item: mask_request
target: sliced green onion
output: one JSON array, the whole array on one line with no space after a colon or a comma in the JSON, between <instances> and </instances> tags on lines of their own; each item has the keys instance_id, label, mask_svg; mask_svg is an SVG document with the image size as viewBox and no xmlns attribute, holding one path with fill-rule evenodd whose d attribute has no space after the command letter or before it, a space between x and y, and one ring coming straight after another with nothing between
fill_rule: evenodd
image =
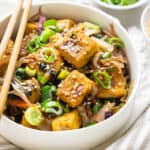
<instances>
[{"instance_id":1,"label":"sliced green onion","mask_svg":"<svg viewBox=\"0 0 150 150\"><path fill-rule=\"evenodd\" d=\"M93 122L89 122L89 123L84 126L87 127L94 125L98 123L97 121L91 121Z\"/></svg>"},{"instance_id":2,"label":"sliced green onion","mask_svg":"<svg viewBox=\"0 0 150 150\"><path fill-rule=\"evenodd\" d=\"M111 54L110 52L104 52L101 56L102 59L105 59L110 58Z\"/></svg>"},{"instance_id":3,"label":"sliced green onion","mask_svg":"<svg viewBox=\"0 0 150 150\"><path fill-rule=\"evenodd\" d=\"M123 5L130 5L135 3L139 0L124 0L123 3Z\"/></svg>"},{"instance_id":4,"label":"sliced green onion","mask_svg":"<svg viewBox=\"0 0 150 150\"><path fill-rule=\"evenodd\" d=\"M102 87L102 88L109 89L111 88L111 78L109 74L105 71L99 72L101 71L97 71L93 73L93 78L97 81L98 85Z\"/></svg>"},{"instance_id":5,"label":"sliced green onion","mask_svg":"<svg viewBox=\"0 0 150 150\"><path fill-rule=\"evenodd\" d=\"M60 32L63 30L57 26L57 20L53 19L51 19L46 21L45 21L43 25L43 28L46 29L51 29L55 31L56 32Z\"/></svg>"},{"instance_id":6,"label":"sliced green onion","mask_svg":"<svg viewBox=\"0 0 150 150\"><path fill-rule=\"evenodd\" d=\"M53 36L54 34L55 36L55 32L54 31L50 29L45 29L47 30L44 30L40 36L40 41L44 43L47 43L49 39L49 37Z\"/></svg>"},{"instance_id":7,"label":"sliced green onion","mask_svg":"<svg viewBox=\"0 0 150 150\"><path fill-rule=\"evenodd\" d=\"M70 111L69 106L67 105L63 107L64 114L65 113L69 113Z\"/></svg>"},{"instance_id":8,"label":"sliced green onion","mask_svg":"<svg viewBox=\"0 0 150 150\"><path fill-rule=\"evenodd\" d=\"M58 78L60 80L64 80L69 74L69 73L66 69L62 69L58 75L57 79Z\"/></svg>"},{"instance_id":9,"label":"sliced green onion","mask_svg":"<svg viewBox=\"0 0 150 150\"><path fill-rule=\"evenodd\" d=\"M36 36L28 42L27 48L30 53L31 53L38 51L36 50L40 48L45 44L41 43L40 38L39 36Z\"/></svg>"},{"instance_id":10,"label":"sliced green onion","mask_svg":"<svg viewBox=\"0 0 150 150\"><path fill-rule=\"evenodd\" d=\"M96 113L99 111L102 106L102 103L101 103L97 101L94 105L93 108L93 112Z\"/></svg>"},{"instance_id":11,"label":"sliced green onion","mask_svg":"<svg viewBox=\"0 0 150 150\"><path fill-rule=\"evenodd\" d=\"M37 78L39 82L43 85L44 85L49 81L49 77L42 73L43 72L38 72L37 74Z\"/></svg>"},{"instance_id":12,"label":"sliced green onion","mask_svg":"<svg viewBox=\"0 0 150 150\"><path fill-rule=\"evenodd\" d=\"M49 102L44 105L43 106L42 108L44 112L49 113L51 113L57 115L61 115L63 112L63 108L61 104L59 102L55 101L51 101Z\"/></svg>"},{"instance_id":13,"label":"sliced green onion","mask_svg":"<svg viewBox=\"0 0 150 150\"><path fill-rule=\"evenodd\" d=\"M140 0L101 0L102 2L113 5L119 5L124 6L134 4Z\"/></svg>"},{"instance_id":14,"label":"sliced green onion","mask_svg":"<svg viewBox=\"0 0 150 150\"><path fill-rule=\"evenodd\" d=\"M57 24L57 20L53 19L52 19L45 21L43 24L43 28L45 29L49 28L53 28L54 29L55 28Z\"/></svg>"},{"instance_id":15,"label":"sliced green onion","mask_svg":"<svg viewBox=\"0 0 150 150\"><path fill-rule=\"evenodd\" d=\"M96 30L100 31L101 29L99 25L95 25L95 24L88 22L83 23L85 24L88 29Z\"/></svg>"},{"instance_id":16,"label":"sliced green onion","mask_svg":"<svg viewBox=\"0 0 150 150\"><path fill-rule=\"evenodd\" d=\"M123 0L110 0L110 3L116 5L121 5L123 2Z\"/></svg>"},{"instance_id":17,"label":"sliced green onion","mask_svg":"<svg viewBox=\"0 0 150 150\"><path fill-rule=\"evenodd\" d=\"M25 67L25 72L28 76L33 77L36 75L37 71L36 69L32 69L28 66Z\"/></svg>"},{"instance_id":18,"label":"sliced green onion","mask_svg":"<svg viewBox=\"0 0 150 150\"><path fill-rule=\"evenodd\" d=\"M57 89L55 85L51 85L50 87L50 91L55 94L57 91Z\"/></svg>"},{"instance_id":19,"label":"sliced green onion","mask_svg":"<svg viewBox=\"0 0 150 150\"><path fill-rule=\"evenodd\" d=\"M102 2L107 3L108 3L108 0L101 0Z\"/></svg>"},{"instance_id":20,"label":"sliced green onion","mask_svg":"<svg viewBox=\"0 0 150 150\"><path fill-rule=\"evenodd\" d=\"M118 37L112 37L107 40L108 43L120 48L124 48L124 44L122 40Z\"/></svg>"},{"instance_id":21,"label":"sliced green onion","mask_svg":"<svg viewBox=\"0 0 150 150\"><path fill-rule=\"evenodd\" d=\"M53 98L51 88L51 86L47 85L46 85L42 87L41 90L41 100L42 102L46 100L52 100Z\"/></svg>"},{"instance_id":22,"label":"sliced green onion","mask_svg":"<svg viewBox=\"0 0 150 150\"><path fill-rule=\"evenodd\" d=\"M49 98L40 103L41 107L43 108L48 102L53 101Z\"/></svg>"},{"instance_id":23,"label":"sliced green onion","mask_svg":"<svg viewBox=\"0 0 150 150\"><path fill-rule=\"evenodd\" d=\"M30 107L25 111L25 115L24 113L26 121L31 125L34 126L38 126L42 123L43 119L43 115L42 114L38 109L37 107Z\"/></svg>"},{"instance_id":24,"label":"sliced green onion","mask_svg":"<svg viewBox=\"0 0 150 150\"><path fill-rule=\"evenodd\" d=\"M54 61L56 57L54 49L50 48L45 48L41 50L41 55L43 58L45 62L50 63L54 62Z\"/></svg>"}]
</instances>

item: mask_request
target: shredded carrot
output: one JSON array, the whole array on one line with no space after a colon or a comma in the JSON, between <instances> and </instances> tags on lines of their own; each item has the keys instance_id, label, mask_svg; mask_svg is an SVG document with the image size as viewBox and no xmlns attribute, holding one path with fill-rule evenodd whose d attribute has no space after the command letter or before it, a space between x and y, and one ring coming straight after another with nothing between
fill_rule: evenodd
<instances>
[{"instance_id":1,"label":"shredded carrot","mask_svg":"<svg viewBox=\"0 0 150 150\"><path fill-rule=\"evenodd\" d=\"M8 99L7 102L7 104L18 107L25 109L26 109L31 106L30 104L26 103L23 101L19 99Z\"/></svg>"}]
</instances>

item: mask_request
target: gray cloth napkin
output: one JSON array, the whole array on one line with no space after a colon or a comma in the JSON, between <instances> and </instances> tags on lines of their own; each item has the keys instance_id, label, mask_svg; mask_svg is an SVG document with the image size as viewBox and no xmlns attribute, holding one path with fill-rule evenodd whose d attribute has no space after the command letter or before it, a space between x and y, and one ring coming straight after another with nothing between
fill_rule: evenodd
<instances>
[{"instance_id":1,"label":"gray cloth napkin","mask_svg":"<svg viewBox=\"0 0 150 150\"><path fill-rule=\"evenodd\" d=\"M141 61L142 69L142 73L139 91L137 93L135 97L135 103L134 107L132 111L132 116L130 117L128 122L124 128L116 135L112 138L111 138L103 144L96 147L94 150L99 150L103 149L112 150L143 150L149 147L150 143L149 145L150 131L149 119L150 117L150 108L148 109L150 102L149 98L150 96L150 91L149 93L150 87L150 77L149 79L150 69L149 59L150 53L150 45L146 40L142 33L138 28L134 27L133 27L128 30L130 38L133 43L138 54L139 58ZM9 143L1 137L0 138L0 150L16 150L20 149L18 148L13 145ZM6 13L6 9L10 11L12 7L7 8L10 6L14 6L15 1L7 0L1 0L0 2L0 7L1 9L1 5ZM77 0L73 2L81 2L81 1L87 4L94 5L96 4L91 3L92 0L90 2L86 0ZM42 2L51 1L52 0L42 0ZM41 2L40 0L37 0L33 2ZM6 2L9 2L9 5L6 6ZM3 5L2 6L1 4L3 1ZM71 1L69 0L65 0L66 1ZM59 0L59 1L63 1L63 0ZM5 5L6 8L3 7Z\"/></svg>"}]
</instances>

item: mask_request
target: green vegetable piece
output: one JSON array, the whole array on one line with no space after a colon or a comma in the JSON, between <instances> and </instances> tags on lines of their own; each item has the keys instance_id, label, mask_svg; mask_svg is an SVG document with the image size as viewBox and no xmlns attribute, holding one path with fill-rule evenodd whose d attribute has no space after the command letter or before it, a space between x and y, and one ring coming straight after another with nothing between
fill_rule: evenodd
<instances>
[{"instance_id":1,"label":"green vegetable piece","mask_svg":"<svg viewBox=\"0 0 150 150\"><path fill-rule=\"evenodd\" d=\"M50 91L55 94L57 91L57 89L55 85L51 85L50 87Z\"/></svg>"},{"instance_id":2,"label":"green vegetable piece","mask_svg":"<svg viewBox=\"0 0 150 150\"><path fill-rule=\"evenodd\" d=\"M60 80L64 80L69 74L69 73L66 69L62 69L58 75L57 79L58 78Z\"/></svg>"},{"instance_id":3,"label":"green vegetable piece","mask_svg":"<svg viewBox=\"0 0 150 150\"><path fill-rule=\"evenodd\" d=\"M50 79L46 77L43 73L39 72L37 74L37 78L39 82L43 85L45 85L49 80Z\"/></svg>"},{"instance_id":4,"label":"green vegetable piece","mask_svg":"<svg viewBox=\"0 0 150 150\"><path fill-rule=\"evenodd\" d=\"M63 30L61 29L57 26L57 20L53 19L51 19L46 21L45 21L43 25L43 28L46 29L51 29L56 32L60 32Z\"/></svg>"},{"instance_id":5,"label":"green vegetable piece","mask_svg":"<svg viewBox=\"0 0 150 150\"><path fill-rule=\"evenodd\" d=\"M137 0L101 0L102 2L113 5L117 5L124 6L134 4L139 1Z\"/></svg>"},{"instance_id":6,"label":"green vegetable piece","mask_svg":"<svg viewBox=\"0 0 150 150\"><path fill-rule=\"evenodd\" d=\"M45 29L47 30L44 30L40 36L40 41L44 43L47 43L49 39L49 37L53 36L54 34L55 36L55 32L54 31L50 29Z\"/></svg>"},{"instance_id":7,"label":"green vegetable piece","mask_svg":"<svg viewBox=\"0 0 150 150\"><path fill-rule=\"evenodd\" d=\"M70 111L69 106L67 105L63 107L64 114L65 113L69 113Z\"/></svg>"},{"instance_id":8,"label":"green vegetable piece","mask_svg":"<svg viewBox=\"0 0 150 150\"><path fill-rule=\"evenodd\" d=\"M41 56L45 59L43 60L49 63L55 62L54 61L56 57L55 52L51 47L51 49L49 48L45 48L45 50L44 48L41 54Z\"/></svg>"},{"instance_id":9,"label":"green vegetable piece","mask_svg":"<svg viewBox=\"0 0 150 150\"><path fill-rule=\"evenodd\" d=\"M124 48L124 42L118 37L112 37L107 40L108 42L109 43L115 46L120 48Z\"/></svg>"},{"instance_id":10,"label":"green vegetable piece","mask_svg":"<svg viewBox=\"0 0 150 150\"><path fill-rule=\"evenodd\" d=\"M42 102L48 100L52 100L53 98L51 88L51 86L47 85L46 85L42 87L41 90L41 100Z\"/></svg>"},{"instance_id":11,"label":"green vegetable piece","mask_svg":"<svg viewBox=\"0 0 150 150\"><path fill-rule=\"evenodd\" d=\"M51 28L55 29L56 25L57 25L57 21L55 19L51 19L49 20L48 20L43 23L43 27L44 29Z\"/></svg>"},{"instance_id":12,"label":"green vegetable piece","mask_svg":"<svg viewBox=\"0 0 150 150\"><path fill-rule=\"evenodd\" d=\"M38 126L42 123L43 119L44 119L42 114L38 109L37 107L30 107L25 111L25 115L24 113L26 121L31 125L34 126Z\"/></svg>"},{"instance_id":13,"label":"green vegetable piece","mask_svg":"<svg viewBox=\"0 0 150 150\"><path fill-rule=\"evenodd\" d=\"M89 122L89 123L84 126L87 127L94 125L98 123L97 121L91 121L93 122Z\"/></svg>"},{"instance_id":14,"label":"green vegetable piece","mask_svg":"<svg viewBox=\"0 0 150 150\"><path fill-rule=\"evenodd\" d=\"M49 98L47 99L46 99L42 102L40 103L41 107L45 106L48 102L53 101Z\"/></svg>"},{"instance_id":15,"label":"green vegetable piece","mask_svg":"<svg viewBox=\"0 0 150 150\"><path fill-rule=\"evenodd\" d=\"M62 32L62 29L57 26L56 25L55 32L60 32L58 33Z\"/></svg>"},{"instance_id":16,"label":"green vegetable piece","mask_svg":"<svg viewBox=\"0 0 150 150\"><path fill-rule=\"evenodd\" d=\"M63 112L63 108L61 104L57 101L51 101L49 102L44 105L43 106L42 108L44 112L49 113L51 113L57 115L61 115Z\"/></svg>"},{"instance_id":17,"label":"green vegetable piece","mask_svg":"<svg viewBox=\"0 0 150 150\"><path fill-rule=\"evenodd\" d=\"M25 69L25 73L30 77L34 77L36 75L37 71L36 69L32 69L28 66L26 66Z\"/></svg>"},{"instance_id":18,"label":"green vegetable piece","mask_svg":"<svg viewBox=\"0 0 150 150\"><path fill-rule=\"evenodd\" d=\"M86 27L89 29L96 30L100 31L101 29L99 25L95 25L95 24L89 22L85 22Z\"/></svg>"},{"instance_id":19,"label":"green vegetable piece","mask_svg":"<svg viewBox=\"0 0 150 150\"><path fill-rule=\"evenodd\" d=\"M130 5L135 3L139 0L123 0L123 5Z\"/></svg>"},{"instance_id":20,"label":"green vegetable piece","mask_svg":"<svg viewBox=\"0 0 150 150\"><path fill-rule=\"evenodd\" d=\"M26 77L25 70L25 69L20 67L20 68L17 69L15 73L15 77L18 79L24 79Z\"/></svg>"},{"instance_id":21,"label":"green vegetable piece","mask_svg":"<svg viewBox=\"0 0 150 150\"><path fill-rule=\"evenodd\" d=\"M108 0L102 0L102 2L107 3L108 3Z\"/></svg>"},{"instance_id":22,"label":"green vegetable piece","mask_svg":"<svg viewBox=\"0 0 150 150\"><path fill-rule=\"evenodd\" d=\"M93 112L96 113L99 111L102 106L103 105L99 102L96 102L94 106L93 107Z\"/></svg>"},{"instance_id":23,"label":"green vegetable piece","mask_svg":"<svg viewBox=\"0 0 150 150\"><path fill-rule=\"evenodd\" d=\"M101 71L97 71L93 73L93 78L97 81L98 85L102 87L102 88L109 89L111 88L111 78L107 72L105 71L99 72ZM102 79L99 78L102 77Z\"/></svg>"},{"instance_id":24,"label":"green vegetable piece","mask_svg":"<svg viewBox=\"0 0 150 150\"><path fill-rule=\"evenodd\" d=\"M104 52L101 56L102 59L105 59L110 58L111 54L110 52Z\"/></svg>"},{"instance_id":25,"label":"green vegetable piece","mask_svg":"<svg viewBox=\"0 0 150 150\"><path fill-rule=\"evenodd\" d=\"M123 0L110 0L112 4L117 5L118 5L122 4Z\"/></svg>"},{"instance_id":26,"label":"green vegetable piece","mask_svg":"<svg viewBox=\"0 0 150 150\"><path fill-rule=\"evenodd\" d=\"M36 52L36 51L44 45L45 44L41 43L40 38L39 36L36 36L30 40L27 45L27 48L30 53Z\"/></svg>"}]
</instances>

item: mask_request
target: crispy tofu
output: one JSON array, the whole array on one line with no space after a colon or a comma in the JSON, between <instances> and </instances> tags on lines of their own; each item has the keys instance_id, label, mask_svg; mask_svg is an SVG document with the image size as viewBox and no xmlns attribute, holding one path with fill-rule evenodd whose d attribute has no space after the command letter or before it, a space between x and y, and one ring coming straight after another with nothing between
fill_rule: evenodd
<instances>
[{"instance_id":1,"label":"crispy tofu","mask_svg":"<svg viewBox=\"0 0 150 150\"><path fill-rule=\"evenodd\" d=\"M81 22L83 23L78 23L75 28L76 28L77 31L82 31L86 34L85 35L89 36L100 33L101 29L102 28L98 25L88 22Z\"/></svg>"},{"instance_id":2,"label":"crispy tofu","mask_svg":"<svg viewBox=\"0 0 150 150\"><path fill-rule=\"evenodd\" d=\"M75 25L75 22L73 20L69 19L59 19L61 20L57 20L57 26L62 29L65 30L67 30L71 28Z\"/></svg>"},{"instance_id":3,"label":"crispy tofu","mask_svg":"<svg viewBox=\"0 0 150 150\"><path fill-rule=\"evenodd\" d=\"M80 128L81 122L80 115L79 117L78 111L74 110L74 111L67 113L52 120L52 130L54 131L69 130L76 129Z\"/></svg>"},{"instance_id":4,"label":"crispy tofu","mask_svg":"<svg viewBox=\"0 0 150 150\"><path fill-rule=\"evenodd\" d=\"M74 66L75 67L79 69L80 68L87 64L87 63L92 56L99 50L99 46L98 45L94 40L87 36L82 32L78 32L74 33L71 34L73 34L72 36L70 33L66 34L66 36L63 44L60 48L60 52L64 59ZM69 34L70 34L71 35L67 35Z\"/></svg>"},{"instance_id":5,"label":"crispy tofu","mask_svg":"<svg viewBox=\"0 0 150 150\"><path fill-rule=\"evenodd\" d=\"M63 101L69 104L69 106L74 107L76 107L81 104L84 99L84 97L88 94L89 94L92 89L94 85L94 82L89 79L83 74L79 72L76 70L75 70L71 72L64 81L61 82L58 87L59 87L57 91L57 96Z\"/></svg>"},{"instance_id":6,"label":"crispy tofu","mask_svg":"<svg viewBox=\"0 0 150 150\"><path fill-rule=\"evenodd\" d=\"M126 95L127 91L126 90L126 80L124 76L123 77L123 73L119 73L116 69L112 74L112 85L110 89L108 89L100 88L98 93L98 97L101 98L118 98Z\"/></svg>"},{"instance_id":7,"label":"crispy tofu","mask_svg":"<svg viewBox=\"0 0 150 150\"><path fill-rule=\"evenodd\" d=\"M27 23L26 30L25 29L25 34L29 34L34 32L38 30L38 28L37 24L33 22L34 23Z\"/></svg>"},{"instance_id":8,"label":"crispy tofu","mask_svg":"<svg viewBox=\"0 0 150 150\"><path fill-rule=\"evenodd\" d=\"M2 57L0 63L0 69L1 67L0 72L0 73L1 78L4 74L7 68L9 61L11 53L13 49L14 43L12 40L9 40L7 47L5 51L5 53Z\"/></svg>"}]
</instances>

